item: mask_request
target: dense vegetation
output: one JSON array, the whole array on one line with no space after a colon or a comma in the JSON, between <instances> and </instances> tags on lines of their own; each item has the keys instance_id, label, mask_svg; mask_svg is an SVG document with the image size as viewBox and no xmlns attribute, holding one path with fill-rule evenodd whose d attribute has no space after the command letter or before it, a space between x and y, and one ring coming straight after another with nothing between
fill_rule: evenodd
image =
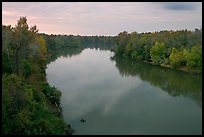
<instances>
[{"instance_id":1,"label":"dense vegetation","mask_svg":"<svg viewBox=\"0 0 204 137\"><path fill-rule=\"evenodd\" d=\"M115 57L128 58L137 61L143 61L163 66L169 67L186 71L190 72L201 73L202 67L202 29L196 29L193 32L185 30L177 31L165 31L149 33L144 33L138 34L137 32L133 32L130 34L125 31L118 34L116 39L117 45L115 48Z\"/></svg>"},{"instance_id":2,"label":"dense vegetation","mask_svg":"<svg viewBox=\"0 0 204 137\"><path fill-rule=\"evenodd\" d=\"M176 31L166 31L142 33L133 32L130 34L125 31L120 33L116 36L82 36L76 35L78 36L68 35L53 35L41 34L45 39L48 46L48 58L52 58L54 59L53 55L56 55L61 52L73 48L78 48L78 51L81 51L86 48L98 48L106 50L115 50L115 57L124 58L128 58L137 61L142 61L158 65L195 73L201 73L202 67L202 29L195 29L195 31L180 30Z\"/></svg>"},{"instance_id":3,"label":"dense vegetation","mask_svg":"<svg viewBox=\"0 0 204 137\"><path fill-rule=\"evenodd\" d=\"M16 134L20 135L51 134L65 134L65 129L66 125L64 122L61 112L60 103L60 98L61 94L55 87L50 87L46 80L45 70L46 68L47 48L46 43L43 36L39 35L38 31L36 26L29 28L26 17L21 17L18 21L16 27L6 26L2 26L2 104L2 128L3 134L9 135L8 134L12 135Z\"/></svg>"},{"instance_id":4,"label":"dense vegetation","mask_svg":"<svg viewBox=\"0 0 204 137\"><path fill-rule=\"evenodd\" d=\"M68 35L53 35L41 34L39 35L43 36L46 42L47 48L47 63L49 63L54 60L58 58L57 57L61 56L65 56L65 58L68 54L70 56L79 54L86 48L93 48L97 49L100 48L100 50L113 50L116 44L116 37L114 36L82 36L76 35L78 36Z\"/></svg>"}]
</instances>

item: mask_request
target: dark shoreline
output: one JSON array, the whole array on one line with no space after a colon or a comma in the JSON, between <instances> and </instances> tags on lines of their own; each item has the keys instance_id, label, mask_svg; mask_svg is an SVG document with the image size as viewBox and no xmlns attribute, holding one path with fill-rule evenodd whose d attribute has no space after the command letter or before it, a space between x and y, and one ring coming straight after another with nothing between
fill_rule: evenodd
<instances>
[{"instance_id":1,"label":"dark shoreline","mask_svg":"<svg viewBox=\"0 0 204 137\"><path fill-rule=\"evenodd\" d=\"M201 74L202 74L202 71L197 70L193 69L190 69L184 66L182 67L175 68L169 65L161 64L156 64L152 62L144 61L142 61L142 62L150 64L157 66L158 66L171 69L174 70L176 70L188 73L193 74L198 74L196 75Z\"/></svg>"}]
</instances>

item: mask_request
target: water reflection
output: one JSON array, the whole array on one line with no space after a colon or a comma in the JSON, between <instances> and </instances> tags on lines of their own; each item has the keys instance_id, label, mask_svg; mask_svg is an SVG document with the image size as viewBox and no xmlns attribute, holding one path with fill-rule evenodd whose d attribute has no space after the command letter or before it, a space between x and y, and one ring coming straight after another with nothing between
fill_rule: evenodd
<instances>
[{"instance_id":1,"label":"water reflection","mask_svg":"<svg viewBox=\"0 0 204 137\"><path fill-rule=\"evenodd\" d=\"M99 50L102 51L109 51L110 48L105 47L101 48L100 46L100 48L96 46L90 46L88 47L61 47L60 49L50 50L49 51L47 60L47 64L51 64L50 63L55 61L57 58L62 56L63 57L70 57L75 56L81 54L82 51L88 49L98 50L99 52Z\"/></svg>"},{"instance_id":2,"label":"water reflection","mask_svg":"<svg viewBox=\"0 0 204 137\"><path fill-rule=\"evenodd\" d=\"M165 91L167 91L169 95L174 96L184 96L189 97L196 101L199 106L202 107L202 76L200 75L196 75L190 74L183 72L166 68L163 68L158 66L154 66L146 63L138 62L133 61L125 59L117 59L116 57L115 62L116 60L116 66L122 76L138 76L144 81L150 82L153 85L159 87Z\"/></svg>"},{"instance_id":3,"label":"water reflection","mask_svg":"<svg viewBox=\"0 0 204 137\"><path fill-rule=\"evenodd\" d=\"M201 92L202 86L200 77L195 75L191 75L158 67L143 63L133 62L126 60L118 60L112 61L108 58L113 54L109 51L104 51L93 49L85 49L78 55L70 57L61 57L49 64L46 71L49 84L55 86L62 92L61 103L65 120L76 130L75 134L158 134L202 134L202 110L201 106L202 102ZM83 123L80 121L82 118L87 120Z\"/></svg>"},{"instance_id":4,"label":"water reflection","mask_svg":"<svg viewBox=\"0 0 204 137\"><path fill-rule=\"evenodd\" d=\"M63 57L71 57L77 55L78 55L82 52L83 48L79 47L75 47L77 48L64 48L56 50L50 50L48 54L47 64L48 64L55 61L57 58L62 56Z\"/></svg>"}]
</instances>

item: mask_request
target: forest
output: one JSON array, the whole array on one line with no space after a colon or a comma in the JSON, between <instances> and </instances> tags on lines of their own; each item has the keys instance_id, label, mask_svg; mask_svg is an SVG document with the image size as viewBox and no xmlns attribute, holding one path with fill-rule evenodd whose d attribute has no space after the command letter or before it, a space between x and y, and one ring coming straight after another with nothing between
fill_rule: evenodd
<instances>
[{"instance_id":1,"label":"forest","mask_svg":"<svg viewBox=\"0 0 204 137\"><path fill-rule=\"evenodd\" d=\"M117 61L122 58L137 62L144 62L160 66L167 67L193 73L202 73L202 29L195 29L195 31L182 30L174 31L166 31L142 33L133 32L129 34L127 31L121 32L116 36L89 36L57 35L40 33L36 25L29 27L26 17L21 17L17 22L16 26L12 27L11 25L2 25L2 130L4 135L12 135L16 134L21 135L59 135L72 134L73 130L64 121L60 104L60 100L61 92L47 83L45 70L48 63L56 59L62 52L65 57L69 51L74 51L73 55L81 53L82 50L86 48L99 48L103 50L109 50L114 51L115 55L113 59Z\"/></svg>"},{"instance_id":2,"label":"forest","mask_svg":"<svg viewBox=\"0 0 204 137\"><path fill-rule=\"evenodd\" d=\"M66 134L67 126L64 121L61 113L60 100L61 92L54 87L50 86L49 85L46 80L46 74L45 74L47 54L47 45L43 36L39 35L37 27L33 26L29 28L26 17L20 17L15 27L7 26L2 25L2 130L4 135L47 135L45 134L54 135L61 135Z\"/></svg>"},{"instance_id":3,"label":"forest","mask_svg":"<svg viewBox=\"0 0 204 137\"><path fill-rule=\"evenodd\" d=\"M195 29L195 31L180 30L176 31L164 31L148 33L142 33L138 34L137 32L133 32L130 34L125 31L118 34L116 39L117 45L115 48L115 56L122 58L128 58L135 61L140 61L147 62L153 64L180 70L188 72L197 73L201 73L202 67L202 29Z\"/></svg>"},{"instance_id":4,"label":"forest","mask_svg":"<svg viewBox=\"0 0 204 137\"><path fill-rule=\"evenodd\" d=\"M82 50L86 48L97 48L114 51L115 55L114 57L121 58L127 58L136 61L140 61L150 63L152 64L179 70L191 73L195 73L200 74L202 69L202 28L200 29L196 29L193 31L184 30L170 31L164 30L166 31L155 32L139 33L135 32L129 33L125 31L120 33L116 36L82 36L76 35L78 36L68 35L53 35L41 34L45 39L48 46L48 52L49 56L56 55L57 51L67 50L67 48L78 48Z\"/></svg>"}]
</instances>

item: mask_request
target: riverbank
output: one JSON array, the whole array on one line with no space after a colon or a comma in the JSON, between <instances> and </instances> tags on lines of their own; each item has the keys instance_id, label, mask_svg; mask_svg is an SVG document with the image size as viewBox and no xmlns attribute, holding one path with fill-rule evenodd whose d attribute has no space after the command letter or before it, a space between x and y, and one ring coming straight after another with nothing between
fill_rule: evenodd
<instances>
[{"instance_id":1,"label":"riverbank","mask_svg":"<svg viewBox=\"0 0 204 137\"><path fill-rule=\"evenodd\" d=\"M152 62L144 61L142 61L142 62L154 65L166 68L168 68L180 71L193 74L199 74L203 73L199 70L191 69L184 66L176 68L175 68L170 65L160 64L156 64Z\"/></svg>"},{"instance_id":2,"label":"riverbank","mask_svg":"<svg viewBox=\"0 0 204 137\"><path fill-rule=\"evenodd\" d=\"M60 106L60 102L61 92L54 87L50 86L47 82L45 70L45 62L41 63L33 63L29 65L32 66L29 75L25 78L21 73L17 75L13 73L9 74L10 73L3 73L2 76L2 134L5 135L72 135L72 131L65 122L62 114L62 110Z\"/></svg>"},{"instance_id":3,"label":"riverbank","mask_svg":"<svg viewBox=\"0 0 204 137\"><path fill-rule=\"evenodd\" d=\"M150 64L156 66L158 66L171 69L180 71L193 74L198 74L196 75L201 74L202 74L202 71L188 68L185 66L179 67L175 68L177 67L172 67L171 65L161 64L157 64L149 61L143 60L144 61L139 61L141 62ZM116 57L115 56L111 56L110 58L111 60L115 60ZM135 61L129 58L125 58L133 61ZM120 56L119 58L121 58Z\"/></svg>"},{"instance_id":4,"label":"riverbank","mask_svg":"<svg viewBox=\"0 0 204 137\"><path fill-rule=\"evenodd\" d=\"M55 88L50 86L46 81L41 79L46 74L38 73L39 74L33 73L28 79L24 79L14 74L8 74L10 75L4 74L2 77L2 118L2 130L4 135L70 135L73 133L73 129L65 123L62 113L62 110L60 106L60 100L61 92Z\"/></svg>"}]
</instances>

